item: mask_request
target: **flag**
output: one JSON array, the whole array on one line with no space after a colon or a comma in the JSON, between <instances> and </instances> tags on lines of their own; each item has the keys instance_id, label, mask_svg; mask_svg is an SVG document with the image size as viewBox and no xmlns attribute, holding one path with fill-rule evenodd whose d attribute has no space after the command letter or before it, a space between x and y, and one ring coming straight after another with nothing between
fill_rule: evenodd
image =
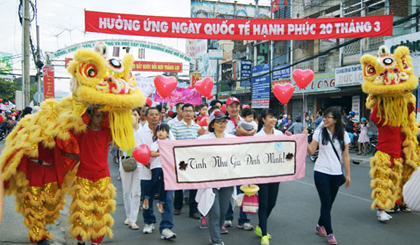
<instances>
[{"instance_id":1,"label":"flag","mask_svg":"<svg viewBox=\"0 0 420 245\"><path fill-rule=\"evenodd\" d=\"M275 13L279 8L279 0L272 0L271 3L271 9L272 13Z\"/></svg>"},{"instance_id":2,"label":"flag","mask_svg":"<svg viewBox=\"0 0 420 245\"><path fill-rule=\"evenodd\" d=\"M283 0L283 5L286 5L284 6L288 5L288 4L287 0Z\"/></svg>"}]
</instances>

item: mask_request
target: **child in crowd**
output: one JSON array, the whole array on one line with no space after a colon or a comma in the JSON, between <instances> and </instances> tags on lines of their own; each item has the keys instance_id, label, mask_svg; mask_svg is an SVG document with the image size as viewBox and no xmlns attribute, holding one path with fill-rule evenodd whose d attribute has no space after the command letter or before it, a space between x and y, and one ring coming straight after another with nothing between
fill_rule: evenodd
<instances>
[{"instance_id":1,"label":"child in crowd","mask_svg":"<svg viewBox=\"0 0 420 245\"><path fill-rule=\"evenodd\" d=\"M362 154L361 147L362 143L364 146L364 151L363 155L366 155L367 147L368 144L367 144L370 140L369 141L368 131L370 127L370 126L365 117L363 117L359 126L360 130L360 134L358 140L358 154L356 155L360 155Z\"/></svg>"},{"instance_id":2,"label":"child in crowd","mask_svg":"<svg viewBox=\"0 0 420 245\"><path fill-rule=\"evenodd\" d=\"M245 108L242 112L242 116L244 120L240 122L238 126L240 126L245 130L250 131L254 130L254 134L252 136L255 134L258 127L257 123L255 121L256 116L256 112L253 110L249 108ZM245 136L243 135L236 135L239 136Z\"/></svg>"},{"instance_id":3,"label":"child in crowd","mask_svg":"<svg viewBox=\"0 0 420 245\"><path fill-rule=\"evenodd\" d=\"M198 109L198 113L199 113L195 120L195 122L199 124L202 118L206 116L208 116L208 106L205 104L201 104L203 105L200 105Z\"/></svg>"}]
</instances>

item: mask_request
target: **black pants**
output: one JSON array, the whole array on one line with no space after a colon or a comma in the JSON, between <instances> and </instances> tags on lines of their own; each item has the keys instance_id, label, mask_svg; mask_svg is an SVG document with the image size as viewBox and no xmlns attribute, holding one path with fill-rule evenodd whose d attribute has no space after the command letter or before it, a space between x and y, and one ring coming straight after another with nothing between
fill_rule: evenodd
<instances>
[{"instance_id":1,"label":"black pants","mask_svg":"<svg viewBox=\"0 0 420 245\"><path fill-rule=\"evenodd\" d=\"M318 222L318 226L324 226L328 235L333 233L332 226L331 218L331 214L332 206L339 189L340 185L342 182L342 175L330 175L315 171L314 174L314 179L315 183L321 203L320 216Z\"/></svg>"},{"instance_id":2,"label":"black pants","mask_svg":"<svg viewBox=\"0 0 420 245\"><path fill-rule=\"evenodd\" d=\"M197 206L197 202L195 200L197 190L189 190L189 206L190 210L189 214L191 215L198 212ZM175 190L174 201L174 209L181 210L183 206L183 191L181 190L177 190L176 192Z\"/></svg>"},{"instance_id":3,"label":"black pants","mask_svg":"<svg viewBox=\"0 0 420 245\"><path fill-rule=\"evenodd\" d=\"M262 233L263 236L267 235L267 221L276 203L277 198L278 194L279 188L280 183L270 183L268 184L260 184L258 185L260 189L258 192L259 204L258 214L259 220L259 225L261 229Z\"/></svg>"}]
</instances>

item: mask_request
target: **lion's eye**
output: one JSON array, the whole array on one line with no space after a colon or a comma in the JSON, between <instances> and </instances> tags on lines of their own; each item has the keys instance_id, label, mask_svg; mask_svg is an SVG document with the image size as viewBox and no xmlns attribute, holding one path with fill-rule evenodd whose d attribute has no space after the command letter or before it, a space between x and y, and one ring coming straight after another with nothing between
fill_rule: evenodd
<instances>
[{"instance_id":1,"label":"lion's eye","mask_svg":"<svg viewBox=\"0 0 420 245\"><path fill-rule=\"evenodd\" d=\"M367 65L366 69L365 70L365 76L370 77L376 74L376 72L375 68L371 65Z\"/></svg>"},{"instance_id":2,"label":"lion's eye","mask_svg":"<svg viewBox=\"0 0 420 245\"><path fill-rule=\"evenodd\" d=\"M97 69L96 65L89 63L82 63L79 70L80 74L86 77L94 78L97 74Z\"/></svg>"},{"instance_id":3,"label":"lion's eye","mask_svg":"<svg viewBox=\"0 0 420 245\"><path fill-rule=\"evenodd\" d=\"M109 68L113 71L118 73L122 73L124 71L124 67L121 62L116 59L112 58L110 59L108 59L106 63L108 68Z\"/></svg>"}]
</instances>

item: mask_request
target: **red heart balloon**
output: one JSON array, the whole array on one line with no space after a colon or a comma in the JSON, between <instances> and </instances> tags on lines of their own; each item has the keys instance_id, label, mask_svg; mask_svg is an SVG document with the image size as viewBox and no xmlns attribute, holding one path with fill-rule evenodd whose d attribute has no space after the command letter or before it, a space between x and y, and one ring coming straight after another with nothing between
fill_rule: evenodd
<instances>
[{"instance_id":1,"label":"red heart balloon","mask_svg":"<svg viewBox=\"0 0 420 245\"><path fill-rule=\"evenodd\" d=\"M197 82L195 85L196 90L205 97L211 96L210 95L213 88L214 83L212 79L208 77L207 77L202 80Z\"/></svg>"},{"instance_id":2,"label":"red heart balloon","mask_svg":"<svg viewBox=\"0 0 420 245\"><path fill-rule=\"evenodd\" d=\"M150 160L150 155L151 155L149 147L145 144L142 144L135 149L133 150L132 155L134 159L144 165L145 165L149 164Z\"/></svg>"},{"instance_id":3,"label":"red heart balloon","mask_svg":"<svg viewBox=\"0 0 420 245\"><path fill-rule=\"evenodd\" d=\"M157 75L154 80L154 84L159 94L162 98L165 98L171 95L171 94L176 87L178 82L176 78L172 76L168 77L166 77L162 75Z\"/></svg>"},{"instance_id":4,"label":"red heart balloon","mask_svg":"<svg viewBox=\"0 0 420 245\"><path fill-rule=\"evenodd\" d=\"M291 97L292 97L294 90L295 89L293 85L289 83L285 84L276 84L273 88L273 92L277 99L283 104L287 104Z\"/></svg>"},{"instance_id":5,"label":"red heart balloon","mask_svg":"<svg viewBox=\"0 0 420 245\"><path fill-rule=\"evenodd\" d=\"M152 106L152 99L151 98L147 98L146 100L146 104L150 107Z\"/></svg>"},{"instance_id":6,"label":"red heart balloon","mask_svg":"<svg viewBox=\"0 0 420 245\"><path fill-rule=\"evenodd\" d=\"M226 104L223 104L221 108L222 113L226 114Z\"/></svg>"},{"instance_id":7,"label":"red heart balloon","mask_svg":"<svg viewBox=\"0 0 420 245\"><path fill-rule=\"evenodd\" d=\"M207 100L211 100L214 96L215 95L211 94L207 97Z\"/></svg>"},{"instance_id":8,"label":"red heart balloon","mask_svg":"<svg viewBox=\"0 0 420 245\"><path fill-rule=\"evenodd\" d=\"M208 119L209 117L208 116L204 116L204 118L203 116L199 123L200 126L203 127L208 125Z\"/></svg>"},{"instance_id":9,"label":"red heart balloon","mask_svg":"<svg viewBox=\"0 0 420 245\"><path fill-rule=\"evenodd\" d=\"M0 102L3 102L3 99L0 99Z\"/></svg>"},{"instance_id":10,"label":"red heart balloon","mask_svg":"<svg viewBox=\"0 0 420 245\"><path fill-rule=\"evenodd\" d=\"M306 87L312 80L314 77L314 73L312 70L308 69L309 70L303 70L297 69L295 70L294 70L292 75L295 82L298 86L298 87L302 89Z\"/></svg>"}]
</instances>

